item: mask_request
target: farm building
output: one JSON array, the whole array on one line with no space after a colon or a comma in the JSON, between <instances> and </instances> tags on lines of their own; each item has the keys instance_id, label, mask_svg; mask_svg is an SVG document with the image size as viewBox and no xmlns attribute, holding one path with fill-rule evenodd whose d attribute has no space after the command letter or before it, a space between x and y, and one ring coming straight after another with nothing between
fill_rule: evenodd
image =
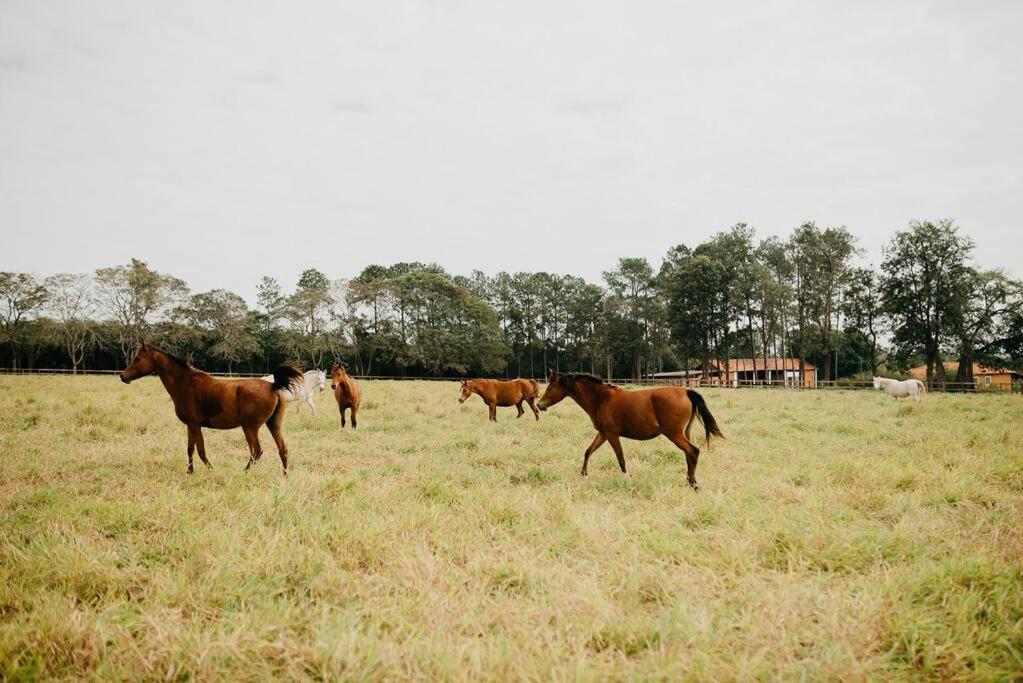
<instances>
[{"instance_id":1,"label":"farm building","mask_svg":"<svg viewBox=\"0 0 1023 683\"><path fill-rule=\"evenodd\" d=\"M977 386L985 388L1011 389L1013 382L1023 380L1023 374L1013 370L1004 368L994 368L974 363L973 368L974 381ZM958 372L959 362L951 361L943 363L948 382L954 382ZM922 380L926 380L926 365L912 368L909 372L911 377Z\"/></svg>"},{"instance_id":2,"label":"farm building","mask_svg":"<svg viewBox=\"0 0 1023 683\"><path fill-rule=\"evenodd\" d=\"M817 378L817 368L809 362L805 362L802 382L800 382L799 358L732 358L727 363L722 360L710 362L706 372L699 370L655 373L652 377L656 379L689 379L695 383L699 381L732 385L749 384L754 382L778 385L789 385L816 386Z\"/></svg>"}]
</instances>

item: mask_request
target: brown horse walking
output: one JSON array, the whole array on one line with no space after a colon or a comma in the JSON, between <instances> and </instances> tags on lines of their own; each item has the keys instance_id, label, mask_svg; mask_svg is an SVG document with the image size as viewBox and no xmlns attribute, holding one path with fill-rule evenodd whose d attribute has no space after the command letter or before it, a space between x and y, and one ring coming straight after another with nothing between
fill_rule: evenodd
<instances>
[{"instance_id":1,"label":"brown horse walking","mask_svg":"<svg viewBox=\"0 0 1023 683\"><path fill-rule=\"evenodd\" d=\"M157 374L172 399L177 417L188 427L188 474L193 473L193 454L196 449L201 460L208 468L212 467L206 456L201 428L225 429L242 428L250 451L250 456L246 470L262 456L258 435L259 428L266 424L276 444L285 474L287 476L288 452L282 430L286 404L281 391L303 377L301 371L292 365L282 365L274 370L272 384L260 379L220 380L192 367L189 363L143 342L131 363L120 375L122 382L127 383L144 376Z\"/></svg>"},{"instance_id":2,"label":"brown horse walking","mask_svg":"<svg viewBox=\"0 0 1023 683\"><path fill-rule=\"evenodd\" d=\"M620 437L638 440L649 440L663 434L686 454L688 483L695 490L699 489L695 474L700 451L690 440L690 429L695 416L699 417L705 428L705 442L709 443L711 435L723 436L703 397L694 390L675 387L661 387L647 390L629 391L606 383L599 377L582 373L558 373L552 370L549 375L547 388L538 405L544 411L569 396L588 414L598 433L584 454L581 474L586 476L589 456L606 441L610 443L622 472L627 473Z\"/></svg>"},{"instance_id":3,"label":"brown horse walking","mask_svg":"<svg viewBox=\"0 0 1023 683\"><path fill-rule=\"evenodd\" d=\"M459 402L463 403L475 393L489 406L489 420L496 422L496 407L516 406L518 413L517 417L522 417L525 411L522 406L523 401L528 403L536 419L539 420L539 412L536 405L535 400L539 392L539 386L535 379L519 379L504 381L485 379L479 379L468 381L462 381Z\"/></svg>"},{"instance_id":4,"label":"brown horse walking","mask_svg":"<svg viewBox=\"0 0 1023 683\"><path fill-rule=\"evenodd\" d=\"M336 364L331 367L331 387L338 405L341 418L342 429L346 426L345 410L350 409L351 422L353 429L357 427L357 415L361 400L361 390L357 382L348 374L343 366Z\"/></svg>"}]
</instances>

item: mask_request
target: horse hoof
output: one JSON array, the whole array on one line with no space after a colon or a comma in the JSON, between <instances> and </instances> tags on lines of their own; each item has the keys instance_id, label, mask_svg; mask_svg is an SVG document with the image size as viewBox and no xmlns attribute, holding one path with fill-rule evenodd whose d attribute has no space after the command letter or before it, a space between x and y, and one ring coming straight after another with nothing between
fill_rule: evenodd
<instances>
[{"instance_id":1,"label":"horse hoof","mask_svg":"<svg viewBox=\"0 0 1023 683\"><path fill-rule=\"evenodd\" d=\"M188 467L190 468L187 468L186 473L190 475L194 474L194 470L192 467Z\"/></svg>"}]
</instances>

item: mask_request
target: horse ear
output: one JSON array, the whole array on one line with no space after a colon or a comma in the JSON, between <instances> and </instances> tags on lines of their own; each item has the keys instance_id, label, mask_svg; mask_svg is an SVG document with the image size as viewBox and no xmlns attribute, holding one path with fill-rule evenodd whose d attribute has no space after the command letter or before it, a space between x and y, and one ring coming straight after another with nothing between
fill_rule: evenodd
<instances>
[{"instance_id":1,"label":"horse ear","mask_svg":"<svg viewBox=\"0 0 1023 683\"><path fill-rule=\"evenodd\" d=\"M139 350L146 350L147 347L144 339L140 339L140 345Z\"/></svg>"},{"instance_id":2,"label":"horse ear","mask_svg":"<svg viewBox=\"0 0 1023 683\"><path fill-rule=\"evenodd\" d=\"M548 377L552 379L556 379L558 375L556 371L553 369L549 368L548 371Z\"/></svg>"}]
</instances>

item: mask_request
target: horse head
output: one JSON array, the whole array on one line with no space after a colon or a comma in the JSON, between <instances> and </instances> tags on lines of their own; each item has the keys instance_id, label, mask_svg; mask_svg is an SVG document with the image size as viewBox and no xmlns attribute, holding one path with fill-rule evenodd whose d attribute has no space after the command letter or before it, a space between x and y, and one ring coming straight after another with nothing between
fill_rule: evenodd
<instances>
[{"instance_id":1,"label":"horse head","mask_svg":"<svg viewBox=\"0 0 1023 683\"><path fill-rule=\"evenodd\" d=\"M146 345L145 341L142 341L136 353L131 362L125 370L120 373L120 378L123 383L127 384L136 379L153 374L157 371L155 356L152 347Z\"/></svg>"},{"instance_id":2,"label":"horse head","mask_svg":"<svg viewBox=\"0 0 1023 683\"><path fill-rule=\"evenodd\" d=\"M347 374L343 365L339 363L334 363L331 367L331 382L330 386L332 390L336 390L338 385Z\"/></svg>"},{"instance_id":3,"label":"horse head","mask_svg":"<svg viewBox=\"0 0 1023 683\"><path fill-rule=\"evenodd\" d=\"M561 382L559 373L552 369L549 372L546 389L543 395L537 402L537 406L541 411L545 411L565 398L568 394L568 388Z\"/></svg>"}]
</instances>

